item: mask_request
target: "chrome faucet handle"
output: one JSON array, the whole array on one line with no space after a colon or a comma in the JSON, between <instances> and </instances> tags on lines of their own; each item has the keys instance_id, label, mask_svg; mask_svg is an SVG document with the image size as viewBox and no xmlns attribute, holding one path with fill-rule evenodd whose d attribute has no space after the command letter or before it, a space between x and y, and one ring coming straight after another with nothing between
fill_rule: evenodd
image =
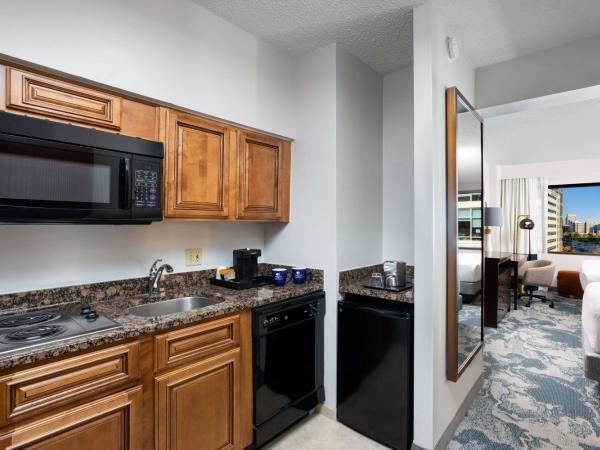
<instances>
[{"instance_id":1,"label":"chrome faucet handle","mask_svg":"<svg viewBox=\"0 0 600 450\"><path fill-rule=\"evenodd\" d=\"M156 259L151 267L150 272L150 276L154 275L157 272L158 268L158 264L162 262L162 259L158 258L160 259Z\"/></svg>"}]
</instances>

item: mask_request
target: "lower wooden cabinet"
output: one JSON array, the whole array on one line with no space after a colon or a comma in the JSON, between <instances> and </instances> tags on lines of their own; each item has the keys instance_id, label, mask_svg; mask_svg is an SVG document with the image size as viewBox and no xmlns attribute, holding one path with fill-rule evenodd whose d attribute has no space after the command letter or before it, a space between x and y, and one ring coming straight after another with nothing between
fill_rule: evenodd
<instances>
[{"instance_id":1,"label":"lower wooden cabinet","mask_svg":"<svg viewBox=\"0 0 600 450\"><path fill-rule=\"evenodd\" d=\"M241 449L242 427L241 389L240 352L238 348L216 357L197 363L189 365L156 378L156 430L158 450L196 450Z\"/></svg>"},{"instance_id":2,"label":"lower wooden cabinet","mask_svg":"<svg viewBox=\"0 0 600 450\"><path fill-rule=\"evenodd\" d=\"M30 367L20 368L0 375L0 450L172 450L243 450L252 443L252 359L251 312L247 310L238 313L97 350Z\"/></svg>"},{"instance_id":3,"label":"lower wooden cabinet","mask_svg":"<svg viewBox=\"0 0 600 450\"><path fill-rule=\"evenodd\" d=\"M0 436L0 449L23 450L142 450L141 441L141 408L142 386L112 395L23 426L16 426Z\"/></svg>"}]
</instances>

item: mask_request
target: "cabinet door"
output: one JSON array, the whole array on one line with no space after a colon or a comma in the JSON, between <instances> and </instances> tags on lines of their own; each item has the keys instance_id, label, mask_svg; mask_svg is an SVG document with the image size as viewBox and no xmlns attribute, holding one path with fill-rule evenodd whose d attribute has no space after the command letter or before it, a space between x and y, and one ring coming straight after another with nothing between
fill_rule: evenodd
<instances>
[{"instance_id":1,"label":"cabinet door","mask_svg":"<svg viewBox=\"0 0 600 450\"><path fill-rule=\"evenodd\" d=\"M241 131L239 135L238 174L238 194L237 219L259 220L288 221L289 217L290 160L291 159L290 142L255 133Z\"/></svg>"},{"instance_id":2,"label":"cabinet door","mask_svg":"<svg viewBox=\"0 0 600 450\"><path fill-rule=\"evenodd\" d=\"M0 449L21 450L56 450L75 449L98 450L141 450L141 406L142 386L127 391L121 392L30 424L12 428L6 433L0 436Z\"/></svg>"},{"instance_id":3,"label":"cabinet door","mask_svg":"<svg viewBox=\"0 0 600 450\"><path fill-rule=\"evenodd\" d=\"M120 130L121 126L121 119L122 99L118 96L40 75L8 67L6 74L6 108L82 123L87 125Z\"/></svg>"},{"instance_id":4,"label":"cabinet door","mask_svg":"<svg viewBox=\"0 0 600 450\"><path fill-rule=\"evenodd\" d=\"M203 450L238 449L243 448L244 429L241 400L240 359L240 350L238 348L198 363L191 364L156 378L156 437L159 450Z\"/></svg>"},{"instance_id":5,"label":"cabinet door","mask_svg":"<svg viewBox=\"0 0 600 450\"><path fill-rule=\"evenodd\" d=\"M161 135L165 148L165 218L194 219L227 219L230 213L229 184L231 163L231 157L235 150L235 131L227 125L172 110L162 109L161 114Z\"/></svg>"}]
</instances>

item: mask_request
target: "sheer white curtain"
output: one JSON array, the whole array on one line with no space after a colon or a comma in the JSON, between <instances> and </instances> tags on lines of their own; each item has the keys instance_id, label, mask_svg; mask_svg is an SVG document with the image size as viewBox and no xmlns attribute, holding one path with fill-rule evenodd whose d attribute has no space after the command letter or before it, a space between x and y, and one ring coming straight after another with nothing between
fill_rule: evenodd
<instances>
[{"instance_id":1,"label":"sheer white curtain","mask_svg":"<svg viewBox=\"0 0 600 450\"><path fill-rule=\"evenodd\" d=\"M501 179L501 203L503 214L503 226L501 230L500 247L502 252L514 252L515 228L519 226L516 222L518 215L528 214L534 224L534 229L530 231L519 230L520 242L517 253L528 254L528 233L531 233L531 254L542 254L546 252L547 192L547 179L542 177L532 178Z\"/></svg>"}]
</instances>

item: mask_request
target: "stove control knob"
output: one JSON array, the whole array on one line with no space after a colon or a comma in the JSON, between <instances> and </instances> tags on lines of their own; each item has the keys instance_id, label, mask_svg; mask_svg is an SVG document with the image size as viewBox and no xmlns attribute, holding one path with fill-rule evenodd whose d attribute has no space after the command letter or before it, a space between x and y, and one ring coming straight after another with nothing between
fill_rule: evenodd
<instances>
[{"instance_id":1,"label":"stove control knob","mask_svg":"<svg viewBox=\"0 0 600 450\"><path fill-rule=\"evenodd\" d=\"M89 311L85 316L87 320L92 321L96 320L99 316L97 312L93 309Z\"/></svg>"},{"instance_id":2,"label":"stove control knob","mask_svg":"<svg viewBox=\"0 0 600 450\"><path fill-rule=\"evenodd\" d=\"M265 319L263 322L263 327L265 327L265 328L269 326L270 322L268 319Z\"/></svg>"},{"instance_id":3,"label":"stove control knob","mask_svg":"<svg viewBox=\"0 0 600 450\"><path fill-rule=\"evenodd\" d=\"M80 312L81 315L85 315L89 314L92 309L88 306L82 306Z\"/></svg>"}]
</instances>

